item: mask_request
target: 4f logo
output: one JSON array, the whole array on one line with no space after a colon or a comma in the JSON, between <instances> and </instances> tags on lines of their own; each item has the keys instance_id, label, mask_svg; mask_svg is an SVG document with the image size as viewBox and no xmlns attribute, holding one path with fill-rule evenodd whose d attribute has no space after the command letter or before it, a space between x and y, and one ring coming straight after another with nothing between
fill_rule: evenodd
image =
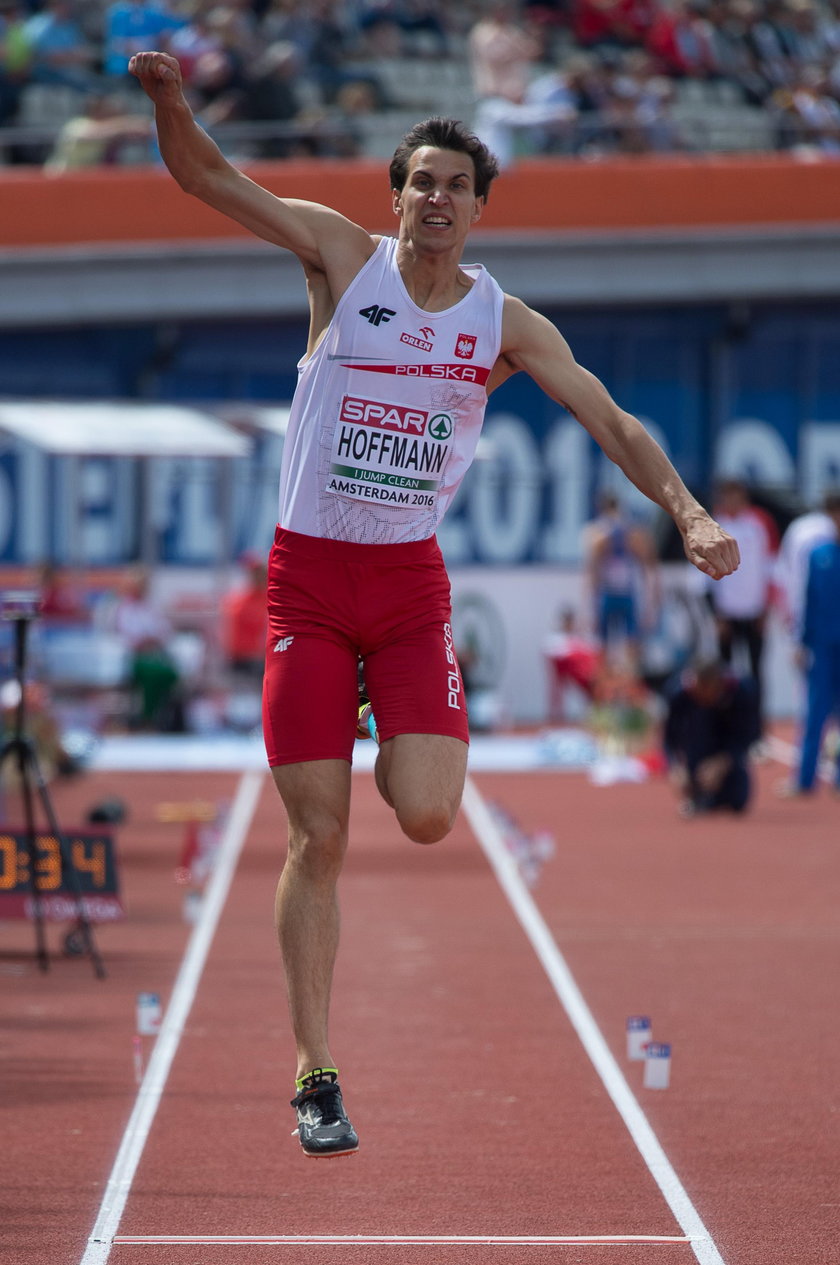
<instances>
[{"instance_id":1,"label":"4f logo","mask_svg":"<svg viewBox=\"0 0 840 1265\"><path fill-rule=\"evenodd\" d=\"M288 636L278 640L274 648L274 652L283 652L287 651L293 642L295 636Z\"/></svg>"},{"instance_id":2,"label":"4f logo","mask_svg":"<svg viewBox=\"0 0 840 1265\"><path fill-rule=\"evenodd\" d=\"M366 318L372 325L377 326L384 322L386 323L397 313L393 310L373 304L365 308L359 310L359 314Z\"/></svg>"}]
</instances>

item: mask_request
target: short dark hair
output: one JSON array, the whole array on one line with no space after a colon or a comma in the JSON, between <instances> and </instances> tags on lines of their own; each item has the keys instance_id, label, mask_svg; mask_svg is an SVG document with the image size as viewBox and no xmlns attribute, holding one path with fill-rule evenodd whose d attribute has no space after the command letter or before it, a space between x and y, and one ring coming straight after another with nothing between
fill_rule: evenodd
<instances>
[{"instance_id":1,"label":"short dark hair","mask_svg":"<svg viewBox=\"0 0 840 1265\"><path fill-rule=\"evenodd\" d=\"M407 132L395 151L389 167L390 189L401 191L406 183L411 155L420 148L427 146L434 148L465 153L473 160L475 195L487 199L491 182L500 173L497 160L484 143L461 122L452 118L432 117L416 124Z\"/></svg>"}]
</instances>

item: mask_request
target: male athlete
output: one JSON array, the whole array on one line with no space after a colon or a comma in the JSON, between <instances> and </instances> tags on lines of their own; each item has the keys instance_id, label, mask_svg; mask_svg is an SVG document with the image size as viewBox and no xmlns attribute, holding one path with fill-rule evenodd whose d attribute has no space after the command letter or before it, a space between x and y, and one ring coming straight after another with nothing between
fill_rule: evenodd
<instances>
[{"instance_id":1,"label":"male athlete","mask_svg":"<svg viewBox=\"0 0 840 1265\"><path fill-rule=\"evenodd\" d=\"M345 1113L327 1035L330 990L338 937L337 881L347 843L352 750L357 726L357 665L361 658L379 743L375 782L408 838L430 844L448 834L460 802L466 771L468 734L463 689L452 640L449 584L434 534L473 457L489 392L521 369L574 415L639 489L673 515L692 563L717 579L738 566L737 545L692 498L662 451L635 418L618 408L600 382L577 363L554 325L504 293L482 267L459 262L468 232L481 216L497 163L481 142L452 120L430 120L413 128L396 151L389 171L398 238L374 236L327 206L273 196L233 167L196 123L183 95L179 63L169 55L146 51L131 58L130 69L155 104L160 151L181 188L301 259L307 283L311 322L284 448L279 519L268 572L269 631L264 696L264 727L268 760L288 817L289 846L276 898L276 916L298 1058L296 1107L300 1145L309 1156L335 1156L355 1151L359 1141Z\"/></svg>"}]
</instances>

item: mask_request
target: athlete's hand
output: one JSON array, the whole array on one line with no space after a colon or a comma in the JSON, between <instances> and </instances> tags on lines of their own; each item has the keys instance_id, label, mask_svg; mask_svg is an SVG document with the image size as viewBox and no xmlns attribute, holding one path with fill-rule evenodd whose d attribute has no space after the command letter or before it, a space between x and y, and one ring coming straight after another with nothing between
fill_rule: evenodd
<instances>
[{"instance_id":1,"label":"athlete's hand","mask_svg":"<svg viewBox=\"0 0 840 1265\"><path fill-rule=\"evenodd\" d=\"M144 90L156 105L161 104L173 103L180 98L182 91L182 77L179 63L175 58L167 54L155 51L137 53L131 57L128 66L129 72L137 77Z\"/></svg>"},{"instance_id":2,"label":"athlete's hand","mask_svg":"<svg viewBox=\"0 0 840 1265\"><path fill-rule=\"evenodd\" d=\"M734 538L725 531L708 514L695 518L682 530L685 554L689 561L702 572L714 579L719 579L734 572L738 568L740 561L739 548Z\"/></svg>"}]
</instances>

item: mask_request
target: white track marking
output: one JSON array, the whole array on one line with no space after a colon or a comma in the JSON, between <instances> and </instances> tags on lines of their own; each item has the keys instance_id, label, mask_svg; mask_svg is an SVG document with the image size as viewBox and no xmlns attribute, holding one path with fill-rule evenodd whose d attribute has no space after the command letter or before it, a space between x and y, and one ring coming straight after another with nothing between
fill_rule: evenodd
<instances>
[{"instance_id":1,"label":"white track marking","mask_svg":"<svg viewBox=\"0 0 840 1265\"><path fill-rule=\"evenodd\" d=\"M586 1245L629 1246L645 1244L668 1245L683 1245L692 1242L687 1236L626 1235L551 1236L547 1235L516 1236L492 1235L439 1236L417 1235L252 1235L158 1235L152 1236L124 1235L114 1238L115 1245L194 1245L211 1246L219 1244L250 1246L259 1245L299 1245L303 1246L326 1245L354 1246L359 1245L416 1245L420 1246L465 1245L500 1246L508 1245L527 1246Z\"/></svg>"},{"instance_id":2,"label":"white track marking","mask_svg":"<svg viewBox=\"0 0 840 1265\"><path fill-rule=\"evenodd\" d=\"M772 759L791 768L798 766L800 759L800 753L797 747L775 735L770 735L766 741L768 753ZM836 764L836 760L822 755L818 763L818 774L821 780L829 783L833 783Z\"/></svg>"},{"instance_id":3,"label":"white track marking","mask_svg":"<svg viewBox=\"0 0 840 1265\"><path fill-rule=\"evenodd\" d=\"M683 1232L688 1238L699 1265L725 1265L608 1046L566 962L524 882L489 809L472 779L468 776L463 797L463 807L471 827L521 924L585 1050L628 1130L643 1159Z\"/></svg>"},{"instance_id":4,"label":"white track marking","mask_svg":"<svg viewBox=\"0 0 840 1265\"><path fill-rule=\"evenodd\" d=\"M117 1229L194 999L243 844L255 812L265 773L252 771L244 774L239 783L221 841L215 865L201 907L200 916L191 935L153 1051L104 1193L98 1216L80 1265L103 1265L108 1259Z\"/></svg>"}]
</instances>

